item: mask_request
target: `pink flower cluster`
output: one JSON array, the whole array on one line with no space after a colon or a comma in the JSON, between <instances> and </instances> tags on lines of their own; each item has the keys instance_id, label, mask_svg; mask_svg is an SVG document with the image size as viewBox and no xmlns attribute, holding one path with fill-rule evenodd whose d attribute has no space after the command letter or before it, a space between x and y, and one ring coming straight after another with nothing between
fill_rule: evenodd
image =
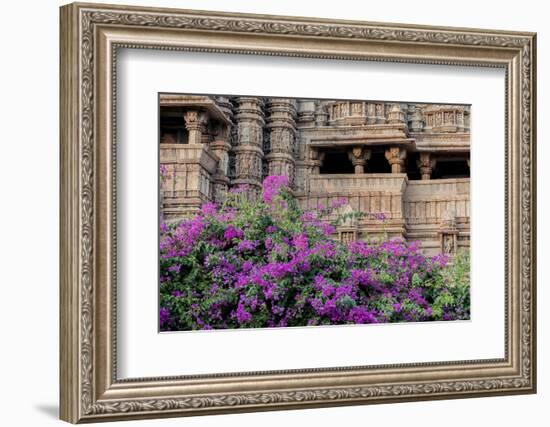
<instances>
[{"instance_id":1,"label":"pink flower cluster","mask_svg":"<svg viewBox=\"0 0 550 427\"><path fill-rule=\"evenodd\" d=\"M416 243L409 244L396 239L372 243L358 241L344 244L334 240L334 226L327 218L337 209L345 204L342 199L323 212L315 211L301 212L289 195L287 177L271 175L264 180L261 200L251 201L240 198L238 191L231 193L223 208L211 203L205 204L196 216L178 223L161 225L160 252L160 322L162 330L179 330L266 327L461 319L469 317L469 290L448 283L447 260L445 256L425 257Z\"/></svg>"}]
</instances>

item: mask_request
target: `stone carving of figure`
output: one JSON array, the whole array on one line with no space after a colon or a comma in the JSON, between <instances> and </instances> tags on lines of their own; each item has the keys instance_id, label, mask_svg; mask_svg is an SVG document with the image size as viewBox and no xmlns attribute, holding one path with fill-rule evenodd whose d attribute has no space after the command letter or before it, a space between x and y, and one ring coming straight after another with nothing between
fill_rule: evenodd
<instances>
[{"instance_id":1,"label":"stone carving of figure","mask_svg":"<svg viewBox=\"0 0 550 427\"><path fill-rule=\"evenodd\" d=\"M250 130L249 126L245 125L241 125L240 127L239 125L239 138L240 142L244 143L248 143L250 139Z\"/></svg>"},{"instance_id":2,"label":"stone carving of figure","mask_svg":"<svg viewBox=\"0 0 550 427\"><path fill-rule=\"evenodd\" d=\"M444 253L447 254L453 254L454 252L454 242L453 235L449 234L443 236L443 245Z\"/></svg>"},{"instance_id":3,"label":"stone carving of figure","mask_svg":"<svg viewBox=\"0 0 550 427\"><path fill-rule=\"evenodd\" d=\"M221 171L227 176L229 171L229 156L227 152L224 152L221 156L220 162L219 166Z\"/></svg>"},{"instance_id":4,"label":"stone carving of figure","mask_svg":"<svg viewBox=\"0 0 550 427\"><path fill-rule=\"evenodd\" d=\"M345 218L342 222L341 225L345 227L354 227L356 224L356 216L353 215L354 211L352 207L348 204L345 204L347 205L341 207L339 211L340 216L345 216Z\"/></svg>"}]
</instances>

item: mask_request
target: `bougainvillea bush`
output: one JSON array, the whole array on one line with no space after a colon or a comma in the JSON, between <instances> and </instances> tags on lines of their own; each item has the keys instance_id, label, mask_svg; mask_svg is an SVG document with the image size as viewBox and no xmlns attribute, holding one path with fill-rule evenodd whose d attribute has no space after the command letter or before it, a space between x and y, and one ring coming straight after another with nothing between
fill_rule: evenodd
<instances>
[{"instance_id":1,"label":"bougainvillea bush","mask_svg":"<svg viewBox=\"0 0 550 427\"><path fill-rule=\"evenodd\" d=\"M302 212L289 194L287 179L283 176L269 176L264 180L262 197L250 202L247 188L241 187L232 192L222 206L206 203L195 217L176 223L161 222L160 255L160 330L165 331L211 329L273 327L469 319L470 314L469 285L469 260L466 252L456 256L451 266L445 256L426 257L422 254L418 243L407 243L399 239L360 241L345 244L332 239L336 220L330 221L342 201L328 208ZM377 219L384 220L382 215L374 214Z\"/></svg>"}]
</instances>

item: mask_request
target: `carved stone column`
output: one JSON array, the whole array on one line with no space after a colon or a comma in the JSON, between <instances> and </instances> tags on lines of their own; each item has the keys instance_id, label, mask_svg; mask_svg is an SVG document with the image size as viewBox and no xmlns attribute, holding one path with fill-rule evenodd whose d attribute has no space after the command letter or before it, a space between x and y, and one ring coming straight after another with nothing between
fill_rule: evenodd
<instances>
[{"instance_id":1,"label":"carved stone column","mask_svg":"<svg viewBox=\"0 0 550 427\"><path fill-rule=\"evenodd\" d=\"M213 131L214 136L213 140L209 145L211 151L215 154L218 159L217 169L212 177L213 189L213 197L215 202L219 204L225 200L229 187L230 182L229 175L229 153L231 150L231 134L233 123L233 107L229 98L224 96L215 97L217 104L229 120L229 124L220 123L218 127Z\"/></svg>"},{"instance_id":2,"label":"carved stone column","mask_svg":"<svg viewBox=\"0 0 550 427\"><path fill-rule=\"evenodd\" d=\"M234 150L236 158L235 161L235 185L249 185L253 193L259 193L261 189L263 148L263 127L265 123L262 110L263 102L260 98L252 97L238 97L236 100L237 108L235 117L237 126L237 145Z\"/></svg>"},{"instance_id":3,"label":"carved stone column","mask_svg":"<svg viewBox=\"0 0 550 427\"><path fill-rule=\"evenodd\" d=\"M207 117L206 113L200 111L194 110L189 110L184 113L185 126L189 133L189 139L188 137L189 144L201 144L203 140L203 135L206 131Z\"/></svg>"},{"instance_id":4,"label":"carved stone column","mask_svg":"<svg viewBox=\"0 0 550 427\"><path fill-rule=\"evenodd\" d=\"M215 100L217 104L224 113L230 120L233 116L233 112L232 108L233 108L230 98L225 96L216 96Z\"/></svg>"},{"instance_id":5,"label":"carved stone column","mask_svg":"<svg viewBox=\"0 0 550 427\"><path fill-rule=\"evenodd\" d=\"M417 163L420 170L422 180L430 180L434 168L436 163L436 159L432 157L430 153L420 153L420 157Z\"/></svg>"},{"instance_id":6,"label":"carved stone column","mask_svg":"<svg viewBox=\"0 0 550 427\"><path fill-rule=\"evenodd\" d=\"M212 142L210 145L211 151L219 158L217 168L213 177L213 194L215 202L222 203L225 199L230 181L228 177L229 167L229 153L231 146L227 140L219 139Z\"/></svg>"},{"instance_id":7,"label":"carved stone column","mask_svg":"<svg viewBox=\"0 0 550 427\"><path fill-rule=\"evenodd\" d=\"M297 117L297 121L296 128L307 128L315 126L315 101L311 100L299 100L297 108L298 112Z\"/></svg>"},{"instance_id":8,"label":"carved stone column","mask_svg":"<svg viewBox=\"0 0 550 427\"><path fill-rule=\"evenodd\" d=\"M313 174L320 174L320 169L322 164L324 160L325 154L324 152L321 152L315 149L311 149L311 158L313 165L313 171L312 169Z\"/></svg>"},{"instance_id":9,"label":"carved stone column","mask_svg":"<svg viewBox=\"0 0 550 427\"><path fill-rule=\"evenodd\" d=\"M389 163L391 167L391 173L394 174L402 173L404 171L404 167L406 156L406 151L403 147L393 146L386 150L385 156Z\"/></svg>"},{"instance_id":10,"label":"carved stone column","mask_svg":"<svg viewBox=\"0 0 550 427\"><path fill-rule=\"evenodd\" d=\"M295 172L295 164L294 153L296 133L296 125L295 121L296 113L296 109L294 103L291 99L275 98L270 98L268 102L268 110L267 127L270 133L269 137L270 143L270 151L265 157L267 162L269 175L284 175L288 177L290 185L292 188Z\"/></svg>"},{"instance_id":11,"label":"carved stone column","mask_svg":"<svg viewBox=\"0 0 550 427\"><path fill-rule=\"evenodd\" d=\"M360 146L358 146L353 148L349 153L348 151L348 156L354 166L354 170L355 174L365 174L365 167L367 162L371 156L371 150L365 148Z\"/></svg>"}]
</instances>

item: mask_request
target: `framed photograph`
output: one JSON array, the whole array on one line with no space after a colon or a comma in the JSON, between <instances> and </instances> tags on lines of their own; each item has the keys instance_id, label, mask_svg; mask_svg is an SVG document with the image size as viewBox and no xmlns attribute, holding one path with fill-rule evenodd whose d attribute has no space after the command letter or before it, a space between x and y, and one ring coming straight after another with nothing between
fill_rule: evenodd
<instances>
[{"instance_id":1,"label":"framed photograph","mask_svg":"<svg viewBox=\"0 0 550 427\"><path fill-rule=\"evenodd\" d=\"M74 423L162 417L532 393L536 392L536 242L535 122L536 36L531 33L88 4L72 4L61 7L61 214L60 353L61 419Z\"/></svg>"}]
</instances>

